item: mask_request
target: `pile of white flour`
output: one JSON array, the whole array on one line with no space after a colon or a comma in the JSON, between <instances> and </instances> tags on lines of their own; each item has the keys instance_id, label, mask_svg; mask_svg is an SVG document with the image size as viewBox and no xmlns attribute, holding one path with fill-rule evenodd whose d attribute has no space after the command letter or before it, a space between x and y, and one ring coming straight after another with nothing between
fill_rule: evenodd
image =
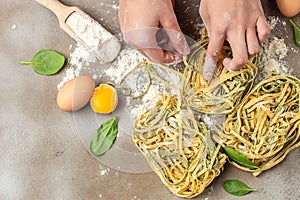
<instances>
[{"instance_id":1,"label":"pile of white flour","mask_svg":"<svg viewBox=\"0 0 300 200\"><path fill-rule=\"evenodd\" d=\"M266 41L262 46L260 54L260 61L258 65L259 68L262 69L265 74L269 75L273 72L277 73L278 74L282 74L291 73L292 69L289 68L288 64L285 59L289 51L296 53L297 53L298 50L288 46L285 41L284 37L288 37L286 33L287 32L286 27L286 22L282 20L277 16L270 16L266 19L269 25L271 30L270 35Z\"/></svg>"}]
</instances>

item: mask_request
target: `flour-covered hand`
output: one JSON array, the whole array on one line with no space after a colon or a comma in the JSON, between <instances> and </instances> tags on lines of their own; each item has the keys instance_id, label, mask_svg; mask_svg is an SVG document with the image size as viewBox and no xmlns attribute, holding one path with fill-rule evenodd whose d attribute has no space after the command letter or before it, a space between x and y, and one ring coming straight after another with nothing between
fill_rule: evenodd
<instances>
[{"instance_id":1,"label":"flour-covered hand","mask_svg":"<svg viewBox=\"0 0 300 200\"><path fill-rule=\"evenodd\" d=\"M224 41L229 41L233 54L233 59L228 58L224 59L223 63L226 68L231 71L238 70L245 64L246 64L250 56L255 55L259 50L259 44L264 42L267 37L268 37L270 30L265 18L263 8L260 0L201 0L199 12L208 30L210 39L207 51L207 55L211 57L216 62L220 54Z\"/></svg>"}]
</instances>

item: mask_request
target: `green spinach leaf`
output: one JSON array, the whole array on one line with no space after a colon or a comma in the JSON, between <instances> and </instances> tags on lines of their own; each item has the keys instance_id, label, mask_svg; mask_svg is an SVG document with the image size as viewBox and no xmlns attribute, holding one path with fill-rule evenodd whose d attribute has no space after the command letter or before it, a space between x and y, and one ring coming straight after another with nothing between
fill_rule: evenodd
<instances>
[{"instance_id":1,"label":"green spinach leaf","mask_svg":"<svg viewBox=\"0 0 300 200\"><path fill-rule=\"evenodd\" d=\"M56 74L63 66L65 62L65 57L59 53L56 52L51 50L42 50L37 53L34 56L31 61L21 61L20 64L25 65L31 65L34 71L39 74L44 75L49 75Z\"/></svg>"},{"instance_id":2,"label":"green spinach leaf","mask_svg":"<svg viewBox=\"0 0 300 200\"><path fill-rule=\"evenodd\" d=\"M238 180L225 180L223 186L225 190L225 191L233 195L238 196L242 196L247 194L253 191L255 191L256 190L249 187L244 183Z\"/></svg>"},{"instance_id":3,"label":"green spinach leaf","mask_svg":"<svg viewBox=\"0 0 300 200\"><path fill-rule=\"evenodd\" d=\"M257 169L261 168L261 167L252 162L244 155L240 153L234 149L230 147L223 147L223 149L224 149L226 153L229 157L230 158L241 165L250 169Z\"/></svg>"},{"instance_id":4,"label":"green spinach leaf","mask_svg":"<svg viewBox=\"0 0 300 200\"><path fill-rule=\"evenodd\" d=\"M294 32L294 37L296 44L296 45L300 47L300 27L298 26L290 19L290 22L293 28Z\"/></svg>"},{"instance_id":5,"label":"green spinach leaf","mask_svg":"<svg viewBox=\"0 0 300 200\"><path fill-rule=\"evenodd\" d=\"M114 142L118 133L117 117L114 117L100 125L93 137L90 144L90 150L93 155L98 155L96 156L102 155L108 151Z\"/></svg>"}]
</instances>

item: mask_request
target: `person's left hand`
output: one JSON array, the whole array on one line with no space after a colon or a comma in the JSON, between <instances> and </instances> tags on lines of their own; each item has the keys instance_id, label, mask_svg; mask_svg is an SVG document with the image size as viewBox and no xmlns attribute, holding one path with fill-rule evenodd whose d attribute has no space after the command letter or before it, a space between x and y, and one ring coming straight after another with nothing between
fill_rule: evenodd
<instances>
[{"instance_id":1,"label":"person's left hand","mask_svg":"<svg viewBox=\"0 0 300 200\"><path fill-rule=\"evenodd\" d=\"M126 43L133 46L152 61L163 63L172 63L181 60L182 55L188 54L190 50L183 34L179 26L172 4L172 0L120 0L120 10L119 17L120 27L123 34L123 37ZM173 46L169 49L162 49L157 42L157 35L162 33L166 35L166 37L162 39L168 38L169 47ZM159 31L161 27L165 31Z\"/></svg>"}]
</instances>

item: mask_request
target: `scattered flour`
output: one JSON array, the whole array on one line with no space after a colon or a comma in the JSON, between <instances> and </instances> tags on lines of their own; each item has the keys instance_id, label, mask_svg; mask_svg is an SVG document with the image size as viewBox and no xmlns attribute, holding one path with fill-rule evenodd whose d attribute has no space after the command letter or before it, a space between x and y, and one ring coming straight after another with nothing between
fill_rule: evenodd
<instances>
[{"instance_id":1,"label":"scattered flour","mask_svg":"<svg viewBox=\"0 0 300 200\"><path fill-rule=\"evenodd\" d=\"M275 30L274 29L280 21L279 17L277 16L268 16L267 21L268 24L271 30Z\"/></svg>"},{"instance_id":2,"label":"scattered flour","mask_svg":"<svg viewBox=\"0 0 300 200\"><path fill-rule=\"evenodd\" d=\"M151 85L149 89L145 95L138 99L133 99L132 96L137 96L141 94L146 89L147 85L147 80L146 75L147 73L143 67L141 67L134 69L138 63L143 61L147 61L147 59L135 49L123 49L115 60L110 67L105 70L105 76L109 77L108 79L113 82L117 85L120 85L123 79L122 86L132 89L131 96L126 97L126 107L124 108L129 115L132 120L133 120L145 111L146 108L145 105L156 96L159 94L166 94L169 92L176 93L171 90L166 90L165 85L151 77ZM163 78L169 83L173 81L175 85L179 83L179 77L175 74L173 74L157 67L156 66L155 70L158 75ZM124 79L125 75L127 77Z\"/></svg>"},{"instance_id":3,"label":"scattered flour","mask_svg":"<svg viewBox=\"0 0 300 200\"><path fill-rule=\"evenodd\" d=\"M90 66L90 64L96 62L97 59L83 46L81 44L77 43L77 45L73 52L70 55L69 63L73 66L77 66L75 67L78 68L82 69L83 66Z\"/></svg>"},{"instance_id":4,"label":"scattered flour","mask_svg":"<svg viewBox=\"0 0 300 200\"><path fill-rule=\"evenodd\" d=\"M113 6L112 4L112 8L116 10L119 10L119 6L114 4Z\"/></svg>"},{"instance_id":5,"label":"scattered flour","mask_svg":"<svg viewBox=\"0 0 300 200\"><path fill-rule=\"evenodd\" d=\"M290 50L294 52L296 51L290 48L289 48L285 42L285 40L284 36L286 36L286 22L282 20L277 16L268 16L267 21L269 25L270 29L270 35L269 37L263 45L260 54L260 59L258 65L258 67L262 69L264 73L268 74L269 75L273 72L280 74L290 73L290 70L287 63L285 59L287 55L287 54Z\"/></svg>"},{"instance_id":6,"label":"scattered flour","mask_svg":"<svg viewBox=\"0 0 300 200\"><path fill-rule=\"evenodd\" d=\"M110 77L116 84L120 84L120 82L126 74L136 66L139 62L146 61L146 58L136 50L134 49L122 49L117 57L110 67L105 70L107 71L103 72Z\"/></svg>"},{"instance_id":7,"label":"scattered flour","mask_svg":"<svg viewBox=\"0 0 300 200\"><path fill-rule=\"evenodd\" d=\"M142 97L139 103L135 103L137 102L133 100L129 97L130 98L127 98L126 108L128 113L129 111L130 115L130 116L133 120L146 111L147 107L146 104L147 104L157 95L161 93L165 93L162 90L162 86L161 86L157 84L153 84L149 89L147 93Z\"/></svg>"},{"instance_id":8,"label":"scattered flour","mask_svg":"<svg viewBox=\"0 0 300 200\"><path fill-rule=\"evenodd\" d=\"M204 122L208 129L212 129L215 125L216 124L216 120L215 120L208 115L203 115L202 118L203 122Z\"/></svg>"},{"instance_id":9,"label":"scattered flour","mask_svg":"<svg viewBox=\"0 0 300 200\"><path fill-rule=\"evenodd\" d=\"M58 91L65 83L74 78L79 76L82 71L84 67L89 67L91 64L96 62L97 60L85 47L78 43L77 44L77 45L74 50L74 51L70 53L68 61L68 65L69 64L65 71L65 73L60 83L58 83L57 87ZM70 48L72 48L71 45Z\"/></svg>"},{"instance_id":10,"label":"scattered flour","mask_svg":"<svg viewBox=\"0 0 300 200\"><path fill-rule=\"evenodd\" d=\"M11 30L16 30L17 29L17 25L16 24L12 24L11 26Z\"/></svg>"},{"instance_id":11,"label":"scattered flour","mask_svg":"<svg viewBox=\"0 0 300 200\"><path fill-rule=\"evenodd\" d=\"M286 61L284 59L287 55L288 51L288 47L285 43L283 38L279 39L276 37L272 37L268 42L263 45L263 51L261 55L260 63L261 67L262 65L265 72L269 74L273 72L274 71L279 74L283 73L287 73L289 69L288 68Z\"/></svg>"},{"instance_id":12,"label":"scattered flour","mask_svg":"<svg viewBox=\"0 0 300 200\"><path fill-rule=\"evenodd\" d=\"M108 174L110 170L109 168L101 170L100 170L98 174L101 176L108 175Z\"/></svg>"}]
</instances>

